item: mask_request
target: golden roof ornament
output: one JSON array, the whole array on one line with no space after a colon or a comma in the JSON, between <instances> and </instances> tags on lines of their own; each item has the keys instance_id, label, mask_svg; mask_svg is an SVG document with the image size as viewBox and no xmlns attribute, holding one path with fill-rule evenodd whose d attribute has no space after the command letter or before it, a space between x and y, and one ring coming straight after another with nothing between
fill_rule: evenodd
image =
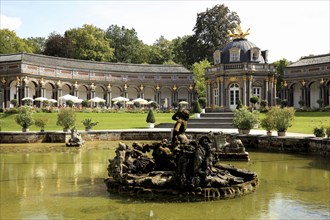
<instances>
[{"instance_id":1,"label":"golden roof ornament","mask_svg":"<svg viewBox=\"0 0 330 220\"><path fill-rule=\"evenodd\" d=\"M245 38L245 36L249 35L250 28L248 28L244 33L242 30L240 25L237 25L236 30L235 28L234 32L231 32L231 30L228 30L229 36L235 39L238 39Z\"/></svg>"}]
</instances>

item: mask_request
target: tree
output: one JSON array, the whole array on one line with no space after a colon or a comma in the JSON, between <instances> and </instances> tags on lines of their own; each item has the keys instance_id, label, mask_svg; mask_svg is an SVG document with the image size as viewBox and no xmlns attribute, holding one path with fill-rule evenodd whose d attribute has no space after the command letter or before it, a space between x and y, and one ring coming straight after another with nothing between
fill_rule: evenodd
<instances>
[{"instance_id":1,"label":"tree","mask_svg":"<svg viewBox=\"0 0 330 220\"><path fill-rule=\"evenodd\" d=\"M70 52L70 58L87 60L100 61L111 61L113 57L114 49L110 47L110 40L105 37L105 32L101 29L95 26L86 24L79 28L74 28L66 31L64 36L69 39L72 44L72 49Z\"/></svg>"},{"instance_id":2,"label":"tree","mask_svg":"<svg viewBox=\"0 0 330 220\"><path fill-rule=\"evenodd\" d=\"M276 69L277 74L278 78L277 76L277 82L276 86L277 94L279 94L279 93L282 89L283 78L284 74L284 68L288 66L291 62L290 62L286 59L284 58L278 61L274 62L274 65Z\"/></svg>"},{"instance_id":3,"label":"tree","mask_svg":"<svg viewBox=\"0 0 330 220\"><path fill-rule=\"evenodd\" d=\"M32 48L22 39L18 37L14 31L10 31L9 29L0 29L0 54L20 53L23 52L32 53Z\"/></svg>"},{"instance_id":4,"label":"tree","mask_svg":"<svg viewBox=\"0 0 330 220\"><path fill-rule=\"evenodd\" d=\"M228 7L223 4L217 5L210 9L207 8L205 12L198 13L196 22L195 26L193 30L195 34L194 34L197 41L202 43L202 49L204 54L204 58L207 58L208 60L212 60L212 56L214 51L219 48L223 48L229 40L228 31L229 30L233 31L240 22L240 19L236 12L231 12Z\"/></svg>"},{"instance_id":5,"label":"tree","mask_svg":"<svg viewBox=\"0 0 330 220\"><path fill-rule=\"evenodd\" d=\"M69 54L72 49L72 45L70 40L57 33L53 32L48 37L45 43L45 48L43 54L46 55L59 57L70 58L70 56Z\"/></svg>"},{"instance_id":6,"label":"tree","mask_svg":"<svg viewBox=\"0 0 330 220\"><path fill-rule=\"evenodd\" d=\"M144 45L142 41L138 39L137 33L134 28L130 29L125 28L124 26L120 27L116 25L112 25L110 26L109 26L105 33L105 36L110 42L111 47L114 48L114 55L111 61L115 62L130 63L140 63L144 62L143 57L140 56L141 50L142 50Z\"/></svg>"},{"instance_id":7,"label":"tree","mask_svg":"<svg viewBox=\"0 0 330 220\"><path fill-rule=\"evenodd\" d=\"M154 110L150 109L147 116L146 121L148 123L155 123L155 118L153 112L153 111Z\"/></svg>"},{"instance_id":8,"label":"tree","mask_svg":"<svg viewBox=\"0 0 330 220\"><path fill-rule=\"evenodd\" d=\"M34 120L33 113L31 108L27 106L22 106L18 108L17 111L18 112L15 118L16 123L18 124L22 127L23 131L26 131L30 126L34 124Z\"/></svg>"},{"instance_id":9,"label":"tree","mask_svg":"<svg viewBox=\"0 0 330 220\"><path fill-rule=\"evenodd\" d=\"M30 38L24 39L24 40L28 46L32 49L32 53L38 54L42 54L45 49L45 47L46 39L42 37L28 37Z\"/></svg>"},{"instance_id":10,"label":"tree","mask_svg":"<svg viewBox=\"0 0 330 220\"><path fill-rule=\"evenodd\" d=\"M74 110L70 108L65 108L60 110L57 116L57 121L56 125L61 126L62 126L64 131L67 131L70 127L75 125L76 119L76 115Z\"/></svg>"},{"instance_id":11,"label":"tree","mask_svg":"<svg viewBox=\"0 0 330 220\"><path fill-rule=\"evenodd\" d=\"M159 50L160 58L159 63L162 64L166 62L174 61L173 60L174 56L173 51L173 46L172 41L170 41L166 39L162 36L160 36L160 38L155 41L154 46Z\"/></svg>"},{"instance_id":12,"label":"tree","mask_svg":"<svg viewBox=\"0 0 330 220\"><path fill-rule=\"evenodd\" d=\"M204 97L206 96L205 77L204 78L205 73L205 69L211 66L211 65L209 61L205 59L205 60L193 64L193 71L194 77L196 84L195 83L195 88L199 97Z\"/></svg>"}]
</instances>

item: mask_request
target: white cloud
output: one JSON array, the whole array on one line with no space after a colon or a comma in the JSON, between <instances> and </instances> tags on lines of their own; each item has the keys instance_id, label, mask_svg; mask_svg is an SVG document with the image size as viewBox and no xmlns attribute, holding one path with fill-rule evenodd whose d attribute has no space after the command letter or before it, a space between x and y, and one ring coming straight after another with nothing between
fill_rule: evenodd
<instances>
[{"instance_id":1,"label":"white cloud","mask_svg":"<svg viewBox=\"0 0 330 220\"><path fill-rule=\"evenodd\" d=\"M16 31L21 26L22 22L20 18L16 17L9 17L1 14L0 17L0 29L8 29L14 31Z\"/></svg>"}]
</instances>

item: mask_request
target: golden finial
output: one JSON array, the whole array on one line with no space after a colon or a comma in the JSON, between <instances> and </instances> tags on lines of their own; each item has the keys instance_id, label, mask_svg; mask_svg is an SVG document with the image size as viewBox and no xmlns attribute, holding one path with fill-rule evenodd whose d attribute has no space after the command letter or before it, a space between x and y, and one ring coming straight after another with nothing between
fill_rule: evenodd
<instances>
[{"instance_id":1,"label":"golden finial","mask_svg":"<svg viewBox=\"0 0 330 220\"><path fill-rule=\"evenodd\" d=\"M229 36L234 38L237 39L241 38L245 38L245 36L249 35L250 28L248 28L246 32L243 32L240 25L237 25L236 30L235 28L234 33L230 31L232 30L228 30Z\"/></svg>"}]
</instances>

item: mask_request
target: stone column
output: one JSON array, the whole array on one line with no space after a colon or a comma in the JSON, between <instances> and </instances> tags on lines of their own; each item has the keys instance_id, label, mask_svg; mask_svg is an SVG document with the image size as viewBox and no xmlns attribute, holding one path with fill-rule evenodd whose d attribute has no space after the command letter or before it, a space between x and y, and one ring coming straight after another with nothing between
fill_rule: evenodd
<instances>
[{"instance_id":1,"label":"stone column","mask_svg":"<svg viewBox=\"0 0 330 220\"><path fill-rule=\"evenodd\" d=\"M175 84L172 89L172 105L173 103L173 102L177 102L177 97L178 99L177 94L177 88Z\"/></svg>"},{"instance_id":2,"label":"stone column","mask_svg":"<svg viewBox=\"0 0 330 220\"><path fill-rule=\"evenodd\" d=\"M60 80L59 79L56 83L57 91L57 95L56 99L57 99L58 106L62 105L63 103L62 99L58 99L62 96L62 87L61 89L62 84Z\"/></svg>"},{"instance_id":3,"label":"stone column","mask_svg":"<svg viewBox=\"0 0 330 220\"><path fill-rule=\"evenodd\" d=\"M264 99L267 100L267 103L271 103L271 102L269 94L269 78L267 78L269 77L265 78L265 86Z\"/></svg>"},{"instance_id":4,"label":"stone column","mask_svg":"<svg viewBox=\"0 0 330 220\"><path fill-rule=\"evenodd\" d=\"M140 90L140 95L139 93L140 98L144 99L144 86L141 84L139 88Z\"/></svg>"},{"instance_id":5,"label":"stone column","mask_svg":"<svg viewBox=\"0 0 330 220\"><path fill-rule=\"evenodd\" d=\"M1 89L1 109L5 109L6 107L5 100L6 102L5 97L6 97L5 94L6 86L6 82L7 82L5 78L3 77L1 81L1 86L2 84Z\"/></svg>"},{"instance_id":6,"label":"stone column","mask_svg":"<svg viewBox=\"0 0 330 220\"><path fill-rule=\"evenodd\" d=\"M224 82L224 77L220 77L220 85L221 89L220 87L221 90L219 91L220 95L219 93L220 97L220 106L225 106L225 102L224 97L225 93Z\"/></svg>"},{"instance_id":7,"label":"stone column","mask_svg":"<svg viewBox=\"0 0 330 220\"><path fill-rule=\"evenodd\" d=\"M246 106L247 104L246 100L247 96L247 77L245 76L243 76L243 96L242 105Z\"/></svg>"},{"instance_id":8,"label":"stone column","mask_svg":"<svg viewBox=\"0 0 330 220\"><path fill-rule=\"evenodd\" d=\"M248 86L249 84L248 89L248 93L247 91L248 96L246 102L247 100L247 106L249 106L250 101L249 101L252 96L252 89L253 77L251 74L248 78Z\"/></svg>"},{"instance_id":9,"label":"stone column","mask_svg":"<svg viewBox=\"0 0 330 220\"><path fill-rule=\"evenodd\" d=\"M106 101L108 108L112 108L112 88L111 84L108 84L107 87Z\"/></svg>"},{"instance_id":10,"label":"stone column","mask_svg":"<svg viewBox=\"0 0 330 220\"><path fill-rule=\"evenodd\" d=\"M206 91L207 103L208 101L209 106L213 104L211 97L211 93L210 95L211 91L211 84L209 80L205 83L207 84Z\"/></svg>"},{"instance_id":11,"label":"stone column","mask_svg":"<svg viewBox=\"0 0 330 220\"><path fill-rule=\"evenodd\" d=\"M161 97L160 99L161 96L160 87L158 84L155 89L156 89L156 100L155 100L158 104L159 105L163 104L161 102Z\"/></svg>"},{"instance_id":12,"label":"stone column","mask_svg":"<svg viewBox=\"0 0 330 220\"><path fill-rule=\"evenodd\" d=\"M90 99L94 98L95 96L95 86L93 82L90 86ZM95 103L93 102L91 102L91 107L95 107Z\"/></svg>"},{"instance_id":13,"label":"stone column","mask_svg":"<svg viewBox=\"0 0 330 220\"><path fill-rule=\"evenodd\" d=\"M17 75L16 80L16 100L18 101L18 105L20 105L21 102L20 97L20 91L21 81L19 77Z\"/></svg>"}]
</instances>

